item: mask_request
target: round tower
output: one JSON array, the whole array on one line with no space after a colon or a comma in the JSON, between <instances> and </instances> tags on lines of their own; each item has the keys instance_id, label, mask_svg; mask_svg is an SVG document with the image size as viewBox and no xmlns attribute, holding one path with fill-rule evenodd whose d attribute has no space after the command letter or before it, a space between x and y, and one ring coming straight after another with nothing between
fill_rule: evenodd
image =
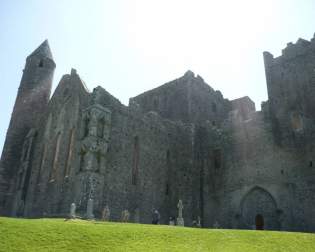
<instances>
[{"instance_id":1,"label":"round tower","mask_svg":"<svg viewBox=\"0 0 315 252\"><path fill-rule=\"evenodd\" d=\"M52 57L48 42L46 39L34 52L27 57L25 66L13 110L4 145L0 163L0 215L9 215L11 211L11 207L10 198L13 198L15 177L16 177L20 162L22 148L24 140L31 128L35 127L39 117L43 114L47 107L50 96L54 72L56 65Z\"/></svg>"}]
</instances>

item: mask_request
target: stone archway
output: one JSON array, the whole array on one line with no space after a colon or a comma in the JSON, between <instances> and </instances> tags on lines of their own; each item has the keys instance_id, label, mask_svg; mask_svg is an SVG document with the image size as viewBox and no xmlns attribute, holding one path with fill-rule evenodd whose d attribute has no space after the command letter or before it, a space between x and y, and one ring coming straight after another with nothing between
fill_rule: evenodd
<instances>
[{"instance_id":1,"label":"stone archway","mask_svg":"<svg viewBox=\"0 0 315 252\"><path fill-rule=\"evenodd\" d=\"M279 221L277 215L277 205L275 200L270 193L266 190L260 187L256 186L249 191L243 198L241 202L241 212L242 220L246 228L257 229L264 229L275 230L279 229Z\"/></svg>"}]
</instances>

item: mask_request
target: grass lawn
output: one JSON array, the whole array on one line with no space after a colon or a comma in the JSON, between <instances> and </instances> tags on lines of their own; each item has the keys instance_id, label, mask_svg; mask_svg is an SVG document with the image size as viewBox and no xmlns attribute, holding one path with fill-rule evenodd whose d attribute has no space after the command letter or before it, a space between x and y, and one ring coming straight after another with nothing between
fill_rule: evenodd
<instances>
[{"instance_id":1,"label":"grass lawn","mask_svg":"<svg viewBox=\"0 0 315 252\"><path fill-rule=\"evenodd\" d=\"M126 224L111 222L92 222L80 220L73 220L65 221L62 219L26 219L0 218L0 251L74 251L190 251L238 251L242 252L249 251L281 251L288 252L311 251L315 252L315 234L282 232L262 231L228 230L218 229L204 229L188 228L159 225Z\"/></svg>"}]
</instances>

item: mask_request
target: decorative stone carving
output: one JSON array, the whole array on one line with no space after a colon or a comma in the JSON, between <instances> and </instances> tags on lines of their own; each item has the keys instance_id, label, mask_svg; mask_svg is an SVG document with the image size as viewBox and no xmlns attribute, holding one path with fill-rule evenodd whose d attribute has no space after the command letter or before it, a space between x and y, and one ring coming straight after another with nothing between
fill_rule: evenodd
<instances>
[{"instance_id":1,"label":"decorative stone carving","mask_svg":"<svg viewBox=\"0 0 315 252\"><path fill-rule=\"evenodd\" d=\"M108 149L108 145L110 132L111 116L111 112L107 109L98 104L94 104L85 110L83 116L84 137L81 144L81 149L80 153L81 157L80 167L80 171L86 171L99 172L100 167L104 167L105 157Z\"/></svg>"},{"instance_id":2,"label":"decorative stone carving","mask_svg":"<svg viewBox=\"0 0 315 252\"><path fill-rule=\"evenodd\" d=\"M88 127L86 131L88 136L100 137L105 139L108 140L111 120L111 111L108 109L104 107L99 104L94 104L86 109L83 113L83 122L85 122L84 127ZM104 127L99 127L100 122L104 124ZM98 129L103 131L99 133L103 133L102 134L98 134Z\"/></svg>"},{"instance_id":3,"label":"decorative stone carving","mask_svg":"<svg viewBox=\"0 0 315 252\"><path fill-rule=\"evenodd\" d=\"M87 219L94 219L93 210L93 205L90 201L96 200L94 206L98 208L100 203L98 199L102 190L102 183L103 177L98 174L105 174L106 166L106 154L108 149L111 121L111 111L98 104L94 104L83 111L82 120L82 127L83 137L80 148L80 165L78 177L80 182L78 182L77 187L79 191L77 198L80 206L87 206Z\"/></svg>"}]
</instances>

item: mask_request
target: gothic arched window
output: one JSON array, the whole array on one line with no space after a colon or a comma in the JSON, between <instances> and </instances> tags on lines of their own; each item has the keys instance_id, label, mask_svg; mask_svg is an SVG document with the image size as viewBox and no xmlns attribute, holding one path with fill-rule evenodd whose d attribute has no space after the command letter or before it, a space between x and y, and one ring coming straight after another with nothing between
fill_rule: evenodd
<instances>
[{"instance_id":1,"label":"gothic arched window","mask_svg":"<svg viewBox=\"0 0 315 252\"><path fill-rule=\"evenodd\" d=\"M140 137L136 136L134 138L134 150L133 161L132 178L132 184L135 185L137 184L138 176L139 157L139 138Z\"/></svg>"}]
</instances>

